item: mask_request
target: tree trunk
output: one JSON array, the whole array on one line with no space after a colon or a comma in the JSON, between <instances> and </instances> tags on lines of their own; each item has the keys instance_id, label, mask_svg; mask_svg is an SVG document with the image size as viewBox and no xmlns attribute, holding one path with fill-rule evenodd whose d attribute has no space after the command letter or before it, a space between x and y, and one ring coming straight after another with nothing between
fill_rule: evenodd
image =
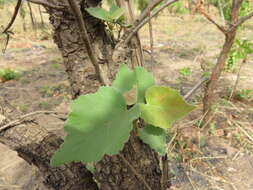
<instances>
[{"instance_id":1,"label":"tree trunk","mask_svg":"<svg viewBox=\"0 0 253 190\"><path fill-rule=\"evenodd\" d=\"M59 189L63 190L68 189L72 190L76 189L80 190L83 189L92 190L98 188L92 178L95 177L99 184L101 190L146 190L148 189L161 190L161 173L158 155L148 146L140 141L136 133L132 132L131 137L124 147L120 155L110 156L105 156L102 160L95 164L96 170L93 177L82 164L72 164L59 167L50 167L49 162L52 155L62 142L60 138L55 135L49 133L32 122L28 122L0 133L0 141L7 145L18 152L20 156L30 163L36 165L40 170L45 179L45 183L52 189ZM76 98L80 95L96 91L99 86L94 70L90 62L84 45L81 39L78 26L74 16L68 12L70 10L61 11L46 8L50 16L50 21L54 29L54 40L62 54L71 87L72 98ZM113 42L106 32L104 24L98 20L84 13L84 18L87 24L87 28L96 54L100 63L101 67L109 67L113 73L115 66L111 65L111 59L112 51L114 46ZM82 9L88 6L95 6L100 2L76 0L81 4Z\"/></svg>"}]
</instances>

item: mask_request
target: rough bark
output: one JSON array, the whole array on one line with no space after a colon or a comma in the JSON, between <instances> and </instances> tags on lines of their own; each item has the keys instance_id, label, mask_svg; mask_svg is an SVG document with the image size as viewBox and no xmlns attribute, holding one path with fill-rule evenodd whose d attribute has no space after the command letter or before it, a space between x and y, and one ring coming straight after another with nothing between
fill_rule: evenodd
<instances>
[{"instance_id":1,"label":"rough bark","mask_svg":"<svg viewBox=\"0 0 253 190\"><path fill-rule=\"evenodd\" d=\"M52 133L50 133L44 128L40 126L30 118L26 120L15 126L0 132L0 142L6 145L13 150L17 151L18 155L29 163L35 165L40 171L44 179L44 182L48 189L57 190L78 190L82 189L97 190L97 184L93 181L91 173L85 168L83 164L78 163L65 165L58 167L50 167L50 159L55 151L59 148L60 144L64 141L60 137ZM3 120L3 115L7 118L12 119L17 116L17 112L9 106L0 98L0 127L6 123L7 119Z\"/></svg>"},{"instance_id":2,"label":"rough bark","mask_svg":"<svg viewBox=\"0 0 253 190\"><path fill-rule=\"evenodd\" d=\"M98 189L92 175L83 165L78 163L56 167L50 167L49 162L52 155L62 142L61 138L48 132L40 126L33 122L29 121L9 129L4 132L0 131L0 141L18 152L20 156L30 163L38 167L45 179L46 185L52 189L70 190L81 189L93 190ZM113 156L107 156L95 165L96 169L94 176L99 183L101 190L144 190L148 189L144 184L140 177L146 182L151 189L161 190L161 173L158 156L150 147L141 142L135 133L132 133L121 154ZM80 95L96 91L99 85L93 68L90 62L84 45L80 37L79 29L74 16L67 10L55 10L46 8L50 16L50 21L54 30L53 32L54 40L62 54L66 70L72 90L72 97L75 98ZM112 50L114 46L113 42L107 34L104 24L98 20L86 14L84 16L89 34L101 67L108 68L114 73L114 67L111 63ZM92 2L76 0L81 4L82 9L89 6L98 4L100 2L90 1ZM65 1L55 1L56 3Z\"/></svg>"}]
</instances>

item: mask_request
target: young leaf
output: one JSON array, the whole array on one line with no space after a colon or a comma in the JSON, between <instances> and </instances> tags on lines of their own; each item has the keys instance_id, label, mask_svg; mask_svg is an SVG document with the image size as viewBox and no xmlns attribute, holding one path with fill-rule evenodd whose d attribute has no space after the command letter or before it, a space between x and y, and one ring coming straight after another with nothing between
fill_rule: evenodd
<instances>
[{"instance_id":1,"label":"young leaf","mask_svg":"<svg viewBox=\"0 0 253 190\"><path fill-rule=\"evenodd\" d=\"M145 101L145 93L148 88L154 85L155 81L154 78L151 73L147 72L145 69L141 67L137 67L133 70L129 69L125 64L122 64L119 69L119 71L114 82L112 86L117 89L123 94L130 90L136 85L137 89L137 102L142 103L146 102Z\"/></svg>"},{"instance_id":2,"label":"young leaf","mask_svg":"<svg viewBox=\"0 0 253 190\"><path fill-rule=\"evenodd\" d=\"M136 81L138 92L138 103L144 103L145 101L145 93L147 89L155 84L155 81L153 75L145 70L144 68L140 67L136 67L135 69Z\"/></svg>"},{"instance_id":3,"label":"young leaf","mask_svg":"<svg viewBox=\"0 0 253 190\"><path fill-rule=\"evenodd\" d=\"M99 161L105 154L110 155L117 154L123 148L124 144L128 140L132 126L132 122L139 117L140 112L138 105L129 110L126 109L126 105L123 97L121 93L111 87L102 87L95 93L81 96L72 103L72 110L65 125L65 130L68 134L60 148L54 155L51 161L52 166L57 166L65 163L74 162L92 162Z\"/></svg>"},{"instance_id":4,"label":"young leaf","mask_svg":"<svg viewBox=\"0 0 253 190\"><path fill-rule=\"evenodd\" d=\"M119 19L124 13L124 9L118 7L117 5L113 4L110 9L109 12L111 20L112 19L115 21Z\"/></svg>"},{"instance_id":5,"label":"young leaf","mask_svg":"<svg viewBox=\"0 0 253 190\"><path fill-rule=\"evenodd\" d=\"M92 16L105 21L112 22L113 22L113 21L110 16L110 13L104 9L103 8L95 7L92 7L84 9Z\"/></svg>"},{"instance_id":6,"label":"young leaf","mask_svg":"<svg viewBox=\"0 0 253 190\"><path fill-rule=\"evenodd\" d=\"M116 78L113 82L112 86L118 90L123 94L132 89L135 83L136 83L136 79L135 74L131 69L126 66L128 65L122 64L121 64L119 68L119 70L116 76Z\"/></svg>"},{"instance_id":7,"label":"young leaf","mask_svg":"<svg viewBox=\"0 0 253 190\"><path fill-rule=\"evenodd\" d=\"M152 126L153 125L150 125L146 126L144 128L138 129L140 138L143 142L147 144L153 149L157 152L161 154L161 155L165 155L166 153L166 134L164 130L160 128Z\"/></svg>"},{"instance_id":8,"label":"young leaf","mask_svg":"<svg viewBox=\"0 0 253 190\"><path fill-rule=\"evenodd\" d=\"M173 123L181 118L194 109L194 106L187 104L184 100L180 95L178 91L167 87L165 87L154 86L149 88L146 92L146 98L147 104L140 104L141 114L141 118L147 123L158 127L165 128L170 128L172 124Z\"/></svg>"}]
</instances>

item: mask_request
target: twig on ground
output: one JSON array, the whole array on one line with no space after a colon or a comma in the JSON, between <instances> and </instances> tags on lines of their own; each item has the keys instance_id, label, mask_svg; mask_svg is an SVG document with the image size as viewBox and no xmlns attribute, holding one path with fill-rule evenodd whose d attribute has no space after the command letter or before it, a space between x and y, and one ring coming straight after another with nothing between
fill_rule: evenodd
<instances>
[{"instance_id":1,"label":"twig on ground","mask_svg":"<svg viewBox=\"0 0 253 190\"><path fill-rule=\"evenodd\" d=\"M240 124L239 125L236 121L232 120L229 120L233 123L234 123L239 130L244 133L244 135L248 137L248 138L253 144L253 137L250 135L249 134L246 130L241 127Z\"/></svg>"},{"instance_id":2,"label":"twig on ground","mask_svg":"<svg viewBox=\"0 0 253 190\"><path fill-rule=\"evenodd\" d=\"M36 112L32 112L21 116L17 119L6 124L7 125L0 126L0 132L2 132L2 131L14 126L23 121L25 118L40 114L61 114L60 112L52 111L34 111ZM64 114L66 113L61 113Z\"/></svg>"}]
</instances>

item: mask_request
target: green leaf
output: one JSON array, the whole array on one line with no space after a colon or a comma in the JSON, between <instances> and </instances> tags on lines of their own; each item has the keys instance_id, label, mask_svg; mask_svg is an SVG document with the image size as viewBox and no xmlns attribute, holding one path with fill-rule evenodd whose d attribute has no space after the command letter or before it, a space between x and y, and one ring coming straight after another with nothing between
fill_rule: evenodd
<instances>
[{"instance_id":1,"label":"green leaf","mask_svg":"<svg viewBox=\"0 0 253 190\"><path fill-rule=\"evenodd\" d=\"M121 64L123 65L120 65L119 71L114 82L112 86L117 89L123 94L130 90L136 85L137 89L137 102L140 103L144 103L145 101L145 93L147 89L155 84L155 81L153 75L145 70L145 69L141 67L137 67L133 70L129 69L125 64Z\"/></svg>"},{"instance_id":2,"label":"green leaf","mask_svg":"<svg viewBox=\"0 0 253 190\"><path fill-rule=\"evenodd\" d=\"M140 104L141 114L141 118L147 123L158 127L165 128L170 128L173 123L183 117L188 113L194 109L194 106L187 104L177 90L172 89L167 87L162 87L154 86L149 88L146 92L146 98L147 104Z\"/></svg>"},{"instance_id":3,"label":"green leaf","mask_svg":"<svg viewBox=\"0 0 253 190\"><path fill-rule=\"evenodd\" d=\"M145 70L144 68L140 67L136 67L135 69L136 81L138 92L138 103L144 103L145 101L145 93L147 89L155 84L155 81L153 75Z\"/></svg>"},{"instance_id":4,"label":"green leaf","mask_svg":"<svg viewBox=\"0 0 253 190\"><path fill-rule=\"evenodd\" d=\"M146 126L144 128L138 129L140 138L143 142L147 144L153 149L157 152L161 154L161 155L165 155L166 153L166 134L164 130L160 128L152 126L153 125L150 125Z\"/></svg>"},{"instance_id":5,"label":"green leaf","mask_svg":"<svg viewBox=\"0 0 253 190\"><path fill-rule=\"evenodd\" d=\"M113 82L112 86L117 89L123 94L132 89L134 85L135 83L136 85L136 80L135 73L129 68L125 64L121 64L119 68L119 70L116 76L116 78Z\"/></svg>"},{"instance_id":6,"label":"green leaf","mask_svg":"<svg viewBox=\"0 0 253 190\"><path fill-rule=\"evenodd\" d=\"M104 9L103 8L95 7L92 7L84 9L92 16L105 21L112 22L113 22L113 21L110 16L110 13Z\"/></svg>"},{"instance_id":7,"label":"green leaf","mask_svg":"<svg viewBox=\"0 0 253 190\"><path fill-rule=\"evenodd\" d=\"M110 18L116 21L117 20L124 14L124 9L118 7L117 5L113 4L110 9L109 11L110 15Z\"/></svg>"},{"instance_id":8,"label":"green leaf","mask_svg":"<svg viewBox=\"0 0 253 190\"><path fill-rule=\"evenodd\" d=\"M124 144L128 140L132 126L132 122L139 117L140 113L138 104L131 109L127 110L125 101L120 92L111 87L102 87L95 93L81 96L72 103L72 110L65 125L65 130L68 134L60 148L54 155L51 161L52 166L56 166L74 161L75 162L93 162L101 160L104 155L113 155L118 153L123 148Z\"/></svg>"}]
</instances>

